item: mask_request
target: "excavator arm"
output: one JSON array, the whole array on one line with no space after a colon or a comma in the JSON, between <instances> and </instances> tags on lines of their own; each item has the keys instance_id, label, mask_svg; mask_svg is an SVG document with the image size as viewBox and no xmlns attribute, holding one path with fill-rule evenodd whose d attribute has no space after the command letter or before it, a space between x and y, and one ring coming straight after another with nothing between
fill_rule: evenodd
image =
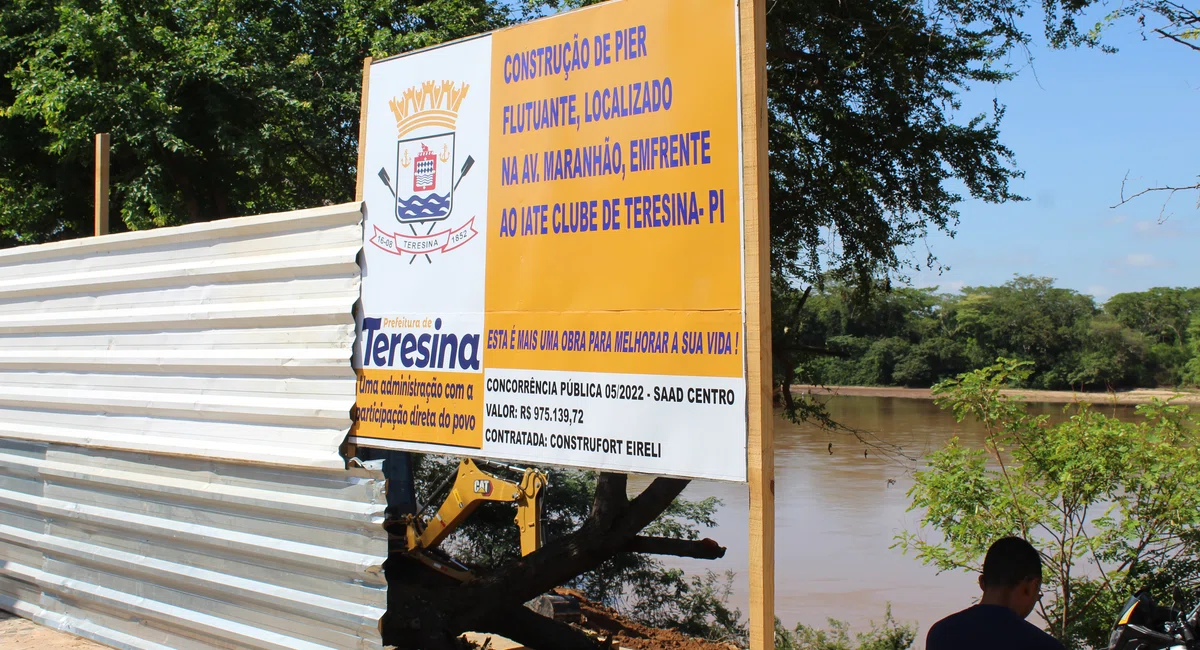
<instances>
[{"instance_id":1,"label":"excavator arm","mask_svg":"<svg viewBox=\"0 0 1200 650\"><path fill-rule=\"evenodd\" d=\"M527 556L542 547L543 492L547 485L546 474L530 468L525 469L503 466L509 470L521 472L519 481L513 482L484 471L472 459L462 459L452 480L448 477L432 495L434 499L449 487L446 497L432 517L423 523L421 513L408 517L406 526L407 548L410 555L431 568L465 583L474 577L470 570L436 548L482 504L487 501L510 502L517 504L516 523L519 529L521 556ZM560 621L579 622L581 617L579 602L573 597L550 593L531 601L531 609L543 615Z\"/></svg>"},{"instance_id":2,"label":"excavator arm","mask_svg":"<svg viewBox=\"0 0 1200 650\"><path fill-rule=\"evenodd\" d=\"M486 501L511 502L517 504L516 523L520 531L521 555L527 555L539 549L542 543L540 522L542 514L542 493L546 485L546 475L532 469L525 469L519 482L509 481L484 471L472 459L462 459L447 496L436 512L423 526L415 518L410 521L407 532L408 551L435 548L480 506Z\"/></svg>"}]
</instances>

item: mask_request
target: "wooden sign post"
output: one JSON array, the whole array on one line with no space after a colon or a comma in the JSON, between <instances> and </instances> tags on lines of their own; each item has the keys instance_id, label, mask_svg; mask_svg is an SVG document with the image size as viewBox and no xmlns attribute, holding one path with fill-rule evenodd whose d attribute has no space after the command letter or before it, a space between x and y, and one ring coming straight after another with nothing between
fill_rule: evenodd
<instances>
[{"instance_id":1,"label":"wooden sign post","mask_svg":"<svg viewBox=\"0 0 1200 650\"><path fill-rule=\"evenodd\" d=\"M109 230L109 169L110 135L106 133L98 133L95 138L95 181L94 198L95 220L95 236L108 234Z\"/></svg>"},{"instance_id":2,"label":"wooden sign post","mask_svg":"<svg viewBox=\"0 0 1200 650\"><path fill-rule=\"evenodd\" d=\"M773 384L772 362L768 151L765 52L765 0L743 0L738 4L741 48L744 209L745 216L746 318L747 341L748 417L749 544L750 646L752 650L774 650L774 539L775 517L774 493Z\"/></svg>"},{"instance_id":3,"label":"wooden sign post","mask_svg":"<svg viewBox=\"0 0 1200 650\"><path fill-rule=\"evenodd\" d=\"M355 201L362 202L364 198L365 171L364 171L366 147L363 145L366 139L369 92L369 82L370 68L374 58L369 56L364 58L363 67L363 76L360 104L359 144L356 177L356 188Z\"/></svg>"},{"instance_id":4,"label":"wooden sign post","mask_svg":"<svg viewBox=\"0 0 1200 650\"><path fill-rule=\"evenodd\" d=\"M358 153L356 171L356 180L355 201L361 203L364 199L364 192L365 174L364 169L366 148L364 144L366 139L369 92L369 79L370 67L374 58L369 56L364 58L362 84L360 102L360 116ZM358 445L348 440L343 443L341 450L344 457L348 460L357 456L358 452Z\"/></svg>"}]
</instances>

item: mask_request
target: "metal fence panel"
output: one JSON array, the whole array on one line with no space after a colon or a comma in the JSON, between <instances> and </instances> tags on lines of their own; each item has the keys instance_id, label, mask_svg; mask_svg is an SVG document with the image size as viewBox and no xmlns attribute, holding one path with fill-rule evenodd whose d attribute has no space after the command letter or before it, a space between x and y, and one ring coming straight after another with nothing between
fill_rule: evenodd
<instances>
[{"instance_id":1,"label":"metal fence panel","mask_svg":"<svg viewBox=\"0 0 1200 650\"><path fill-rule=\"evenodd\" d=\"M380 648L378 623L386 608L383 475L366 469L347 470L338 450L349 428L356 383L350 361L355 334L352 310L360 292L361 206L352 204L0 251L0 607L118 648L199 650L215 648L284 649Z\"/></svg>"},{"instance_id":2,"label":"metal fence panel","mask_svg":"<svg viewBox=\"0 0 1200 650\"><path fill-rule=\"evenodd\" d=\"M386 505L383 476L375 471L288 468L0 439L0 606L46 624L121 648L244 648L277 650L381 647L377 625L386 608L386 585L381 567L387 555L387 536L381 525Z\"/></svg>"},{"instance_id":3,"label":"metal fence panel","mask_svg":"<svg viewBox=\"0 0 1200 650\"><path fill-rule=\"evenodd\" d=\"M314 467L344 467L338 450L348 430L355 389L350 361L355 334L353 307L359 296L360 272L357 262L362 240L360 204L345 205L0 250L0 437L119 449Z\"/></svg>"}]
</instances>

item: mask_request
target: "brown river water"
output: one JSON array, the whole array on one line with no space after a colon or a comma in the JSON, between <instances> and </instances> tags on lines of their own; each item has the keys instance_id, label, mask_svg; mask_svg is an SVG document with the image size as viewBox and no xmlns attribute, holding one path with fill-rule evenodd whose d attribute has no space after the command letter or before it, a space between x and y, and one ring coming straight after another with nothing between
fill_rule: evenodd
<instances>
[{"instance_id":1,"label":"brown river water","mask_svg":"<svg viewBox=\"0 0 1200 650\"><path fill-rule=\"evenodd\" d=\"M941 573L892 547L897 533L918 530L920 512L908 512L907 490L913 485L912 472L921 464L883 454L846 433L831 433L810 425L795 425L777 416L775 423L776 449L776 614L790 629L798 622L822 627L830 617L849 622L853 629L865 629L871 620L881 620L889 602L896 620L918 624L919 648L928 627L939 618L970 605L979 592L975 576L962 573ZM875 436L877 445L898 447L905 456L920 458L957 435L966 444L982 447L983 433L976 423L959 423L929 400L885 397L836 396L826 404L835 421ZM724 559L709 561L669 558L667 563L697 574L707 569L736 572L731 603L747 615L747 541L748 489L745 485L695 481L683 493L692 500L716 495L724 504L717 513L718 527L701 532L729 548ZM1105 407L1104 412L1124 418L1134 418L1133 407ZM1032 410L1054 414L1062 413L1063 404L1033 404Z\"/></svg>"}]
</instances>

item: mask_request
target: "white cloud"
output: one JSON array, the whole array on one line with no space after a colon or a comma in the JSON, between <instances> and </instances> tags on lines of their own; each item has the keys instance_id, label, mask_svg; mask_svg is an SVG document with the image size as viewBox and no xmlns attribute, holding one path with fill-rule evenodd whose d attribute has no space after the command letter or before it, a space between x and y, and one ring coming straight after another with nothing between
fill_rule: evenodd
<instances>
[{"instance_id":1,"label":"white cloud","mask_svg":"<svg viewBox=\"0 0 1200 650\"><path fill-rule=\"evenodd\" d=\"M1150 253L1140 252L1126 255L1106 261L1104 265L1105 271L1111 275L1119 277L1138 269L1148 269L1171 268L1175 266L1175 262L1171 260L1164 260Z\"/></svg>"},{"instance_id":2,"label":"white cloud","mask_svg":"<svg viewBox=\"0 0 1200 650\"><path fill-rule=\"evenodd\" d=\"M1161 262L1158 261L1153 254L1145 253L1134 253L1126 256L1123 259L1124 264L1131 267L1140 268L1147 268L1161 265Z\"/></svg>"},{"instance_id":3,"label":"white cloud","mask_svg":"<svg viewBox=\"0 0 1200 650\"><path fill-rule=\"evenodd\" d=\"M1123 214L1118 214L1104 221L1106 225L1115 225L1123 223L1127 220L1127 216Z\"/></svg>"},{"instance_id":4,"label":"white cloud","mask_svg":"<svg viewBox=\"0 0 1200 650\"><path fill-rule=\"evenodd\" d=\"M1200 229L1197 229L1194 223L1183 219L1176 218L1163 220L1138 220L1133 225L1133 229L1139 236L1156 239L1166 239L1195 238L1200 236Z\"/></svg>"}]
</instances>

